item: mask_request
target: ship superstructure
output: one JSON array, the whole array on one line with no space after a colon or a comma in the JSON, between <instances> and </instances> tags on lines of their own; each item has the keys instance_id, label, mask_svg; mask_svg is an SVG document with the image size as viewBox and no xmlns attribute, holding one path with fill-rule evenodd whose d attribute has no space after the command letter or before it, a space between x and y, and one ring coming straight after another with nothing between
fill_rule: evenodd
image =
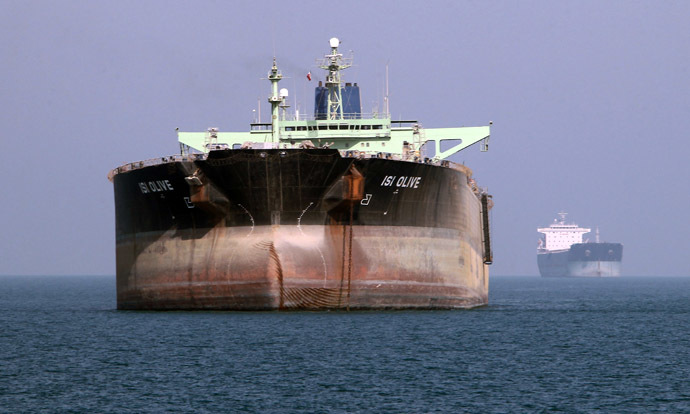
<instances>
[{"instance_id":1,"label":"ship superstructure","mask_svg":"<svg viewBox=\"0 0 690 414\"><path fill-rule=\"evenodd\" d=\"M425 129L416 121L393 121L387 113L363 114L357 84L343 83L341 71L352 64L338 52L339 40L330 39L330 51L317 65L326 71L325 82L315 88L314 116L306 117L288 111L288 91L277 86L283 77L275 58L267 77L271 84L271 123L253 122L247 132L222 132L213 127L203 132L178 132L180 155L127 164L112 171L109 178L115 183L118 309L317 309L440 308L470 307L488 303L488 266L492 261L488 212L492 205L491 196L472 179L471 169L451 162L446 158L477 142L488 150L489 126ZM433 148L433 156L425 155Z\"/></svg>"},{"instance_id":2,"label":"ship superstructure","mask_svg":"<svg viewBox=\"0 0 690 414\"><path fill-rule=\"evenodd\" d=\"M544 234L544 240L540 239L539 252L555 252L569 250L572 245L578 243L582 243L584 234L589 233L592 229L579 227L578 225L570 223L566 223L565 219L568 214L564 212L559 212L560 219L554 219L554 222L548 227L542 228L538 228L538 232Z\"/></svg>"},{"instance_id":3,"label":"ship superstructure","mask_svg":"<svg viewBox=\"0 0 690 414\"><path fill-rule=\"evenodd\" d=\"M584 228L572 223L566 223L566 212L559 212L560 219L554 219L554 222L547 227L537 229L543 236L539 241L537 252L538 265L541 276L546 277L597 277L620 276L620 266L622 258L622 245L618 243L603 243L599 241L599 228L596 229L596 242L583 241L583 235L590 232L591 228Z\"/></svg>"},{"instance_id":4,"label":"ship superstructure","mask_svg":"<svg viewBox=\"0 0 690 414\"><path fill-rule=\"evenodd\" d=\"M205 132L177 132L183 155L191 148L206 153L213 149L238 149L245 145L265 149L276 148L289 149L310 145L320 148L330 148L356 155L385 157L431 163L437 163L474 144L481 143L481 151L487 151L491 127L423 128L416 120L405 120L393 121L388 113L378 113L362 114L358 86L347 83L343 86L341 71L350 67L352 63L338 52L339 40L334 38L330 40L331 52L318 62L319 67L326 70L325 86L319 85L316 89L314 117L286 112L288 93L287 89L281 89L278 85L283 76L275 60L268 74L272 92L268 99L271 106L271 123L251 123L251 130L247 132L220 132L214 127ZM435 156L424 159L425 152L433 152Z\"/></svg>"}]
</instances>

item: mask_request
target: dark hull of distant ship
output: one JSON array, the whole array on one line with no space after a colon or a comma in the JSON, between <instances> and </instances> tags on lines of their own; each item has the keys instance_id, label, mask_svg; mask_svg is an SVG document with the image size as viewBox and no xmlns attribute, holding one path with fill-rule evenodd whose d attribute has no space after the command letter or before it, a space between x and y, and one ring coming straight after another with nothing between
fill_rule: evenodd
<instances>
[{"instance_id":1,"label":"dark hull of distant ship","mask_svg":"<svg viewBox=\"0 0 690 414\"><path fill-rule=\"evenodd\" d=\"M225 150L211 152L207 159L167 162L153 166L120 171L113 177L116 209L117 309L154 310L199 309L230 310L468 308L488 303L487 215L483 213L481 196L468 185L468 169L379 158L348 158L331 149Z\"/></svg>"},{"instance_id":2,"label":"dark hull of distant ship","mask_svg":"<svg viewBox=\"0 0 690 414\"><path fill-rule=\"evenodd\" d=\"M620 277L623 245L619 243L579 243L571 246L569 250L554 252L539 252L537 256L539 270L542 277Z\"/></svg>"}]
</instances>

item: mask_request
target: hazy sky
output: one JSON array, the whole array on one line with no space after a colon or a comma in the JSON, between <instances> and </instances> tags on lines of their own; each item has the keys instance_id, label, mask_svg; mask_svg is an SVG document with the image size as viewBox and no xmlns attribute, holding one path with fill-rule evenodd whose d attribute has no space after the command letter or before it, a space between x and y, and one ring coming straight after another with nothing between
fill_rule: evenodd
<instances>
[{"instance_id":1,"label":"hazy sky","mask_svg":"<svg viewBox=\"0 0 690 414\"><path fill-rule=\"evenodd\" d=\"M537 227L549 224L561 209L580 225L600 228L602 240L624 243L624 275L689 275L690 158L690 1L362 1L334 3L323 1L0 1L0 119L3 160L0 164L0 274L115 274L114 191L106 175L119 164L177 153L176 128L199 132L213 125L223 131L246 131L259 97L266 112L270 84L264 78L275 55L286 79L282 82L304 111L313 111L313 85L304 76L309 71L323 79L314 61L328 52L328 38L336 36L342 40L341 51L354 50L355 66L344 73L346 81L360 84L365 112L382 103L386 62L390 73L390 107L394 118L417 119L426 127L479 126L494 121L489 153L471 147L452 159L472 167L476 180L493 194L494 275L536 275Z\"/></svg>"}]
</instances>

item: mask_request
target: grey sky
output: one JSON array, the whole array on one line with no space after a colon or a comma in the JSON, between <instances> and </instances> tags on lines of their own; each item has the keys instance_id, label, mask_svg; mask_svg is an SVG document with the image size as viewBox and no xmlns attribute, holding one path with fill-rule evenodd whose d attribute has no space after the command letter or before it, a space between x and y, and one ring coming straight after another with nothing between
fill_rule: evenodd
<instances>
[{"instance_id":1,"label":"grey sky","mask_svg":"<svg viewBox=\"0 0 690 414\"><path fill-rule=\"evenodd\" d=\"M112 185L105 179L109 170L123 163L177 153L175 128L198 132L214 125L225 131L246 131L259 97L267 111L268 82L263 80L275 55L286 79L282 82L298 100L303 111L312 111L314 82L307 84L306 71L321 76L313 61L328 51L328 39L335 35L343 41L341 50L353 50L356 66L345 72L346 80L360 84L365 112L376 102L381 106L386 62L390 65L390 106L394 118L417 119L426 127L477 126L494 122L489 153L471 147L454 159L471 167L480 185L488 187L495 199L492 228L495 252L493 275L536 275L536 227L548 224L562 208L580 225L600 228L602 239L624 243L624 275L690 275L688 252L690 91L690 2L626 1L428 1L342 2L332 9L327 2L117 1L0 1L0 137L4 154L0 169L3 201L0 205L0 274L115 274L114 210Z\"/></svg>"}]
</instances>

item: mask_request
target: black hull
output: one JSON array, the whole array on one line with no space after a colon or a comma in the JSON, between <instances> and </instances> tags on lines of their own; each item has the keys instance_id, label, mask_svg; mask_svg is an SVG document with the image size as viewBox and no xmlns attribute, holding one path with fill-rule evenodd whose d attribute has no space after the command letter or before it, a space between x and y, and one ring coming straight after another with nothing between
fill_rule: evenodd
<instances>
[{"instance_id":1,"label":"black hull","mask_svg":"<svg viewBox=\"0 0 690 414\"><path fill-rule=\"evenodd\" d=\"M173 162L117 174L114 178L116 206L116 233L118 237L144 232L178 229L207 229L221 225L227 227L273 225L295 225L299 219L302 225L349 224L349 210L339 187L343 176L354 166L364 177L364 196L371 195L366 207L358 200L353 209L353 225L437 227L465 229L467 210L460 208L468 198L475 202L477 198L468 190L466 173L458 170L426 164L380 159L342 158L337 150L312 149L308 150L233 150L212 152L207 161ZM208 199L199 203L202 208L190 208L192 195L185 179L199 169L207 183ZM390 185L382 185L385 177L395 177Z\"/></svg>"},{"instance_id":2,"label":"black hull","mask_svg":"<svg viewBox=\"0 0 690 414\"><path fill-rule=\"evenodd\" d=\"M116 209L118 308L124 309L205 309L440 308L469 307L488 303L488 272L484 256L481 204L477 193L468 185L469 170L378 158L343 158L336 149L272 150L228 150L211 152L206 160L174 161L118 173L114 178Z\"/></svg>"},{"instance_id":3,"label":"black hull","mask_svg":"<svg viewBox=\"0 0 690 414\"><path fill-rule=\"evenodd\" d=\"M572 245L569 250L556 252L541 252L537 255L539 271L542 277L613 277L620 276L623 246L619 243L579 243Z\"/></svg>"}]
</instances>

